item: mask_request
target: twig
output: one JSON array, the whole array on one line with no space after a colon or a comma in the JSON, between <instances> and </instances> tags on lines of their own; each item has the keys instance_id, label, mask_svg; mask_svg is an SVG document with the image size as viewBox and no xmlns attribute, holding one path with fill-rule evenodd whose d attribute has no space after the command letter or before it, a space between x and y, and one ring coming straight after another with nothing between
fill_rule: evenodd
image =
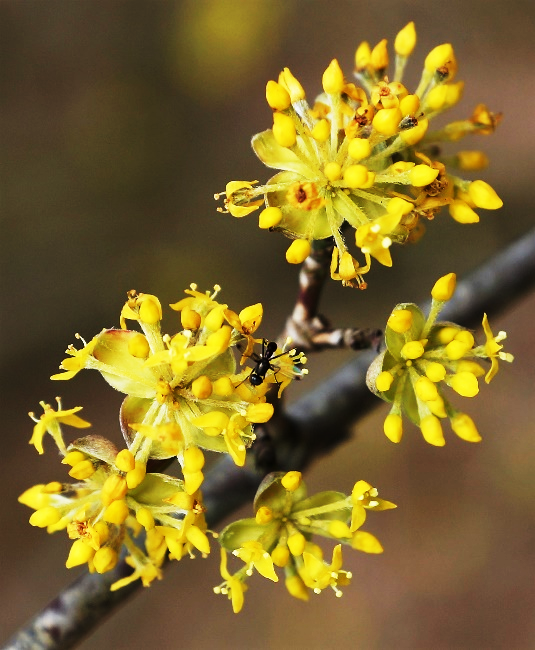
<instances>
[{"instance_id":1,"label":"twig","mask_svg":"<svg viewBox=\"0 0 535 650\"><path fill-rule=\"evenodd\" d=\"M380 402L365 387L365 374L375 353L368 351L339 371L315 390L287 409L278 426L283 426L287 435L277 436L277 448L278 470L304 469L310 461L343 442L349 435L351 425ZM39 613L3 647L10 650L69 649L81 640L118 606L142 587L139 581L115 592L109 592L109 585L132 571L123 562L107 574L85 574L73 583ZM478 326L483 310L492 315L512 305L515 300L535 286L535 229L496 256L458 285L455 296L440 316L471 328ZM213 527L236 508L252 498L262 477L261 473L236 467L229 457L225 457L210 471L203 485L204 502L208 509L208 523ZM303 303L312 315L321 287L310 288L310 301L304 298Z\"/></svg>"},{"instance_id":2,"label":"twig","mask_svg":"<svg viewBox=\"0 0 535 650\"><path fill-rule=\"evenodd\" d=\"M333 328L327 318L317 312L324 282L328 276L333 247L332 240L313 241L311 254L302 265L299 276L299 290L295 305L291 315L287 320L281 341L289 336L294 346L304 352L314 352L326 349L343 348L357 350L376 348L379 343L382 332L380 330L355 328Z\"/></svg>"}]
</instances>

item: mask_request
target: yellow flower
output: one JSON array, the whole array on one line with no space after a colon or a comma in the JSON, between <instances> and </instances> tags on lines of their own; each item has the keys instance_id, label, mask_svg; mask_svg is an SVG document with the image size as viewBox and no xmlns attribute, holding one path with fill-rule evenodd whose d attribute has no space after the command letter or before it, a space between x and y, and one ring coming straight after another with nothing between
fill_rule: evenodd
<instances>
[{"instance_id":1,"label":"yellow flower","mask_svg":"<svg viewBox=\"0 0 535 650\"><path fill-rule=\"evenodd\" d=\"M312 105L308 105L302 86L286 67L276 81L268 81L265 95L273 114L273 127L252 137L252 146L259 159L268 167L279 171L264 185L243 181L232 181L216 198L226 194L223 211L240 218L266 204L268 212L260 218L259 227L279 231L294 241L287 252L288 262L299 263L308 255L312 241L333 237L336 249L331 276L346 285L366 288L361 276L369 271L370 255L386 266L392 266L390 244L417 240L423 232L423 221L432 219L443 206L451 204L451 216L460 223L473 223L479 219L473 208L497 209L502 203L492 188L482 181L466 181L445 166L467 169L481 168L481 152L444 158L436 142L459 139L470 133L489 134L500 120L481 104L470 119L452 123L429 135L429 124L436 116L455 105L461 99L463 84L453 81L458 67L452 44L437 45L426 57L420 83L412 92L402 84L404 69L417 40L414 23L409 23L395 38L395 69L389 81L385 77L389 56L385 38L372 48L365 42L356 51L356 76L362 88L347 82L338 61L333 59L322 76L323 91ZM365 257L365 263L358 261L350 251L341 233L344 222L356 230L356 246ZM426 151L432 152L433 160L418 151L419 143L427 134ZM407 206L399 215L394 208L400 200Z\"/></svg>"},{"instance_id":2,"label":"yellow flower","mask_svg":"<svg viewBox=\"0 0 535 650\"><path fill-rule=\"evenodd\" d=\"M299 569L299 574L305 585L311 589L316 593L320 593L325 588L330 587L334 590L337 597L341 597L343 593L339 590L338 585L348 585L351 579L352 573L341 570L342 562L342 554L341 545L339 544L333 548L332 561L330 565L319 559L312 554L307 552L303 553L303 566Z\"/></svg>"},{"instance_id":3,"label":"yellow flower","mask_svg":"<svg viewBox=\"0 0 535 650\"><path fill-rule=\"evenodd\" d=\"M31 411L28 415L37 423L34 427L32 436L29 443L34 445L39 454L44 454L43 443L44 434L48 432L53 438L59 449L64 453L66 453L65 445L62 437L61 424L64 424L78 428L88 428L91 424L74 414L80 411L83 407L77 407L67 410L62 410L60 398L56 398L58 406L57 412L48 404L42 401L40 403L44 411L38 420Z\"/></svg>"},{"instance_id":4,"label":"yellow flower","mask_svg":"<svg viewBox=\"0 0 535 650\"><path fill-rule=\"evenodd\" d=\"M245 541L243 546L233 551L234 555L244 561L248 568L248 572L253 567L264 577L275 582L279 581L274 569L273 562L269 553L265 551L261 544L257 541Z\"/></svg>"},{"instance_id":5,"label":"yellow flower","mask_svg":"<svg viewBox=\"0 0 535 650\"><path fill-rule=\"evenodd\" d=\"M82 337L77 333L76 338L80 339L84 344L84 348L77 350L71 343L65 352L71 356L65 359L60 363L60 368L66 372L56 374L50 377L54 380L67 380L72 378L81 370L90 366L91 358L92 353L98 342L98 335L93 338L89 343L86 343Z\"/></svg>"},{"instance_id":6,"label":"yellow flower","mask_svg":"<svg viewBox=\"0 0 535 650\"><path fill-rule=\"evenodd\" d=\"M231 601L234 614L235 613L239 613L243 607L244 601L244 593L247 588L247 586L240 577L241 573L233 575L230 574L227 569L227 556L226 552L222 547L221 552L220 574L225 580L222 584L214 588L214 592L217 594L227 595Z\"/></svg>"},{"instance_id":7,"label":"yellow flower","mask_svg":"<svg viewBox=\"0 0 535 650\"><path fill-rule=\"evenodd\" d=\"M503 361L512 362L514 359L513 354L502 352L503 346L499 343L504 340L507 336L504 331L500 331L497 336L494 336L490 328L489 322L486 314L484 314L482 324L486 338L485 349L485 356L491 360L491 367L484 378L487 385L498 372L498 358Z\"/></svg>"}]
</instances>

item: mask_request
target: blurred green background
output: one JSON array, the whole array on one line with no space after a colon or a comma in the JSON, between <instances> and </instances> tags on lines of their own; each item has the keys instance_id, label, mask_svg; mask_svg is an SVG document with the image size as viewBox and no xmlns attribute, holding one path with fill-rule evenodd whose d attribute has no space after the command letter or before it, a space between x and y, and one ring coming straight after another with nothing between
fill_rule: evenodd
<instances>
[{"instance_id":1,"label":"blurred green background","mask_svg":"<svg viewBox=\"0 0 535 650\"><path fill-rule=\"evenodd\" d=\"M395 302L423 300L438 275L454 270L461 276L532 225L535 132L533 128L535 11L533 2L395 1L232 0L142 1L4 0L0 3L1 157L2 417L0 548L2 560L0 627L2 641L78 574L63 567L69 545L65 535L50 536L26 523L30 512L15 500L28 485L62 478L64 472L50 443L43 458L27 445L32 425L26 414L61 393L66 408L81 404L95 431L119 441L117 410L122 398L95 374L84 373L64 385L48 381L77 332L88 339L103 327L115 326L128 289L158 294L164 305L178 300L191 281L205 289L222 284L222 299L236 310L260 300L266 309L262 335L276 337L295 298L297 270L283 262L287 239L259 231L255 214L240 221L217 213L213 196L227 181L270 177L249 148L251 135L270 126L270 112L264 98L265 83L288 65L312 98L320 91L321 73L335 56L349 76L357 43L392 38L410 19L416 22L419 40L407 72L409 86L418 80L424 56L434 45L451 40L459 60L459 79L466 80L465 97L452 116L468 116L477 102L506 115L495 136L464 142L462 148L481 148L491 157L491 168L478 174L494 186L506 204L500 212L483 214L480 225L460 226L445 214L435 219L419 246L393 250L394 270L374 267L366 293L328 284L322 309L337 325L382 326ZM429 448L416 430L408 430L400 446L394 446L381 434L385 406L359 424L355 439L310 469L309 488L349 490L359 477L378 485L383 497L399 503L399 510L370 516L365 529L378 535L387 551L378 557L346 552L345 563L355 576L341 600L326 592L305 604L290 598L283 587L253 577L242 614L234 616L227 600L211 592L219 580L217 555L170 567L163 581L142 592L81 646L88 649L143 648L255 648L470 649L535 647L533 608L535 472L533 385L535 299L530 298L491 325L509 331L508 350L518 356L468 408L485 439L475 447L449 436L445 449ZM294 397L352 356L340 351L311 360L311 376L291 393ZM164 324L171 333L178 325L171 315Z\"/></svg>"}]
</instances>

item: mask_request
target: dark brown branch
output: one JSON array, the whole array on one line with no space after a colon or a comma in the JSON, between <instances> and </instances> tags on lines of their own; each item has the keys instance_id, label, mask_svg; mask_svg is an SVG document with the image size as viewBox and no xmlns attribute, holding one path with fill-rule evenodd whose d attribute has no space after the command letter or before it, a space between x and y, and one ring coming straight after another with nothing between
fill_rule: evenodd
<instances>
[{"instance_id":1,"label":"dark brown branch","mask_svg":"<svg viewBox=\"0 0 535 650\"><path fill-rule=\"evenodd\" d=\"M286 435L274 436L279 470L303 469L310 461L343 442L349 435L351 425L380 402L365 387L365 377L368 366L374 355L370 351L360 355L357 359L340 370L318 388L289 408L279 419ZM86 574L77 580L39 613L3 647L12 650L71 648L132 594L141 588L139 581L116 592L109 592L110 584L132 570L121 562L113 571L105 574ZM458 284L456 295L440 316L469 327L478 327L483 311L492 316L511 306L515 300L535 287L535 230L496 256L466 279ZM263 473L237 467L226 456L209 473L203 486L204 500L208 510L209 525L213 527L236 508L252 498ZM314 301L305 302L312 315ZM315 287L313 292L319 296L319 287Z\"/></svg>"}]
</instances>

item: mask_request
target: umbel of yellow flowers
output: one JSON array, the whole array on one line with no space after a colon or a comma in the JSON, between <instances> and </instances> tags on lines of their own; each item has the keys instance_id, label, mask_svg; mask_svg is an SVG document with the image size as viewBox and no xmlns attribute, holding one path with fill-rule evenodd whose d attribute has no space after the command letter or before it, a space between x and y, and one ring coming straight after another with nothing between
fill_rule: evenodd
<instances>
[{"instance_id":1,"label":"umbel of yellow flowers","mask_svg":"<svg viewBox=\"0 0 535 650\"><path fill-rule=\"evenodd\" d=\"M116 590L138 579L147 587L153 580L162 578L161 567L167 554L172 559L180 560L185 555L194 556L195 550L206 556L210 550L200 492L188 494L185 490L183 481L168 475L145 472L145 463L139 463L129 449L118 450L109 440L97 435L89 435L74 442L65 449L58 445L63 456L62 463L69 467L69 476L75 481L70 483L56 481L31 487L19 497L19 501L34 510L29 524L46 529L50 533L65 530L72 543L66 563L67 569L86 564L91 572L106 573L116 566L122 550L126 550L126 561L133 569L132 574L113 583L111 589ZM146 532L144 545L136 545L134 540L142 531ZM62 420L61 414L57 413L58 421Z\"/></svg>"},{"instance_id":2,"label":"umbel of yellow flowers","mask_svg":"<svg viewBox=\"0 0 535 650\"><path fill-rule=\"evenodd\" d=\"M476 346L473 334L468 330L452 323L435 322L439 312L455 291L456 275L451 273L437 280L433 288L431 309L427 318L415 304L403 303L396 306L387 322L385 335L386 349L371 365L367 377L368 387L386 401L392 403L392 407L384 423L384 432L391 441L400 442L402 435L402 413L421 429L424 439L432 445L443 446L445 441L440 420L448 418L454 432L461 438L470 442L479 442L481 438L473 421L469 415L456 409L449 401L444 389L448 387L461 396L471 398L479 393L478 377L485 375L485 380L488 384L498 371L498 359L512 363L514 356L503 351L500 342L506 338L505 332L500 332L495 337L490 328L486 314L482 317L486 343ZM487 373L479 363L481 359L491 361Z\"/></svg>"},{"instance_id":3,"label":"umbel of yellow flowers","mask_svg":"<svg viewBox=\"0 0 535 650\"><path fill-rule=\"evenodd\" d=\"M262 320L263 310L260 303L245 308L238 314L216 300L220 287L216 286L214 292L200 293L195 285L191 285L186 297L171 306L180 316L181 331L172 336L161 332L162 307L157 297L149 294L130 292L121 313L121 329L105 329L80 349L70 346L67 350L68 357L60 365L62 372L52 376L54 380L68 380L85 368L96 369L111 386L126 395L121 410L121 425L130 450L139 462L146 463L149 458L165 459L176 456L181 464L187 493L194 494L203 482L204 450L229 453L237 465L244 465L247 449L254 439L253 424L269 421L274 407L266 401L266 390L275 382L279 384L279 394L290 381L306 372L295 364L305 362L305 357L293 351L274 353L272 367L261 384L254 387L248 379L252 367L238 370L233 350L239 343L242 347L242 364L252 353L256 341L253 336ZM126 320L136 320L143 332L126 329Z\"/></svg>"},{"instance_id":4,"label":"umbel of yellow flowers","mask_svg":"<svg viewBox=\"0 0 535 650\"><path fill-rule=\"evenodd\" d=\"M428 128L435 117L456 104L462 96L463 82L456 81L457 63L452 45L448 43L437 46L427 55L419 84L413 92L402 84L405 65L416 44L416 33L412 21L398 33L394 42L395 62L393 77L386 77L390 57L385 39L372 48L365 41L356 50L354 71L360 87L347 80L337 60L331 62L322 76L323 92L310 107L304 89L287 67L283 70L276 81L268 81L266 89L267 101L273 112L273 127L252 137L252 146L259 159L268 167L279 170L265 185L257 185L258 181L230 181L225 188L225 211L241 218L265 205L260 214L259 227L281 232L293 240L286 254L289 263L300 263L309 255L312 241L333 237L335 245L331 265L331 276L345 285L365 287L362 276L369 271L372 257L385 266L392 266L391 244L418 240L423 233L425 221L432 219L439 209L447 205L451 216L460 223L475 223L480 219L474 208L497 209L503 204L492 187L482 180L470 182L457 175L453 170L479 170L486 166L487 160L483 152L463 150L452 156L443 156L436 144L442 141L458 141L468 134L491 134L500 118L479 104L470 118L452 123L437 131ZM350 227L354 229L354 241L362 256L358 261L350 251L342 232Z\"/></svg>"},{"instance_id":5,"label":"umbel of yellow flowers","mask_svg":"<svg viewBox=\"0 0 535 650\"><path fill-rule=\"evenodd\" d=\"M275 566L284 570L286 588L291 595L302 600L308 600L310 592L318 593L330 587L338 597L342 596L341 586L349 584L352 574L342 569L342 544L367 553L382 553L383 548L375 536L360 529L366 520L367 510L385 510L395 508L395 504L378 497L378 490L365 481L357 481L350 495L335 491L321 492L309 497L300 472L293 471L286 473L273 473L267 476L259 487L254 502L255 517L236 521L230 524L220 533L218 540L221 546L221 572L224 582L213 589L216 593L226 595L231 601L234 613L238 613L243 605L247 579L255 572L275 582L279 580ZM323 550L312 539L314 535L336 541L330 563L323 560ZM229 573L226 552L230 552L244 563L236 573Z\"/></svg>"}]
</instances>

